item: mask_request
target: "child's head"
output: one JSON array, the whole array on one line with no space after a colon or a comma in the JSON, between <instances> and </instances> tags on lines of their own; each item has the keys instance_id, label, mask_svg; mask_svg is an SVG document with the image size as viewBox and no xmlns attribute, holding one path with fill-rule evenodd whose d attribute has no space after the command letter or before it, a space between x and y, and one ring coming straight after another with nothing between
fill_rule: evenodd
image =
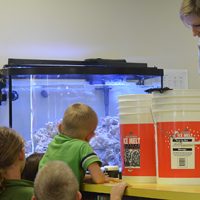
<instances>
[{"instance_id":1,"label":"child's head","mask_svg":"<svg viewBox=\"0 0 200 200\"><path fill-rule=\"evenodd\" d=\"M22 178L26 180L34 181L35 178L38 171L38 169L39 163L42 158L44 154L45 153L38 153L36 152L30 155L26 158L26 162L25 167L22 173Z\"/></svg>"},{"instance_id":2,"label":"child's head","mask_svg":"<svg viewBox=\"0 0 200 200\"><path fill-rule=\"evenodd\" d=\"M76 178L69 166L65 163L61 161L50 161L40 170L39 171L35 179L34 184L34 195L33 200L53 200L57 199L62 200L68 199L69 200L77 200L81 199L81 194L79 191L79 186Z\"/></svg>"},{"instance_id":3,"label":"child's head","mask_svg":"<svg viewBox=\"0 0 200 200\"><path fill-rule=\"evenodd\" d=\"M98 120L96 112L89 106L81 103L77 103L68 107L65 112L64 115L63 119L59 128L60 132L69 136L73 138L76 138L84 140L89 141L90 139L93 135L98 123Z\"/></svg>"},{"instance_id":4,"label":"child's head","mask_svg":"<svg viewBox=\"0 0 200 200\"><path fill-rule=\"evenodd\" d=\"M16 165L18 165L22 173L25 163L24 144L22 137L15 131L13 129L5 127L0 127L0 190L3 186L4 188L4 181L6 178L6 173L9 168L15 164Z\"/></svg>"}]
</instances>

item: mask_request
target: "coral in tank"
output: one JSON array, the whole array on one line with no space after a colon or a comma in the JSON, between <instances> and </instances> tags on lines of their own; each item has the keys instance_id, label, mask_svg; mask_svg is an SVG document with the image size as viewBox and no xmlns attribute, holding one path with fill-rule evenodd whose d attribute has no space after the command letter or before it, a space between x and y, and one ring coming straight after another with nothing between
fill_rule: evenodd
<instances>
[{"instance_id":1,"label":"coral in tank","mask_svg":"<svg viewBox=\"0 0 200 200\"><path fill-rule=\"evenodd\" d=\"M34 152L43 153L45 152L47 148L49 143L51 142L53 138L58 132L58 125L60 122L60 121L58 122L49 122L45 124L45 127L39 129L32 134L32 140L28 140L25 145L26 155L29 155Z\"/></svg>"},{"instance_id":2,"label":"coral in tank","mask_svg":"<svg viewBox=\"0 0 200 200\"><path fill-rule=\"evenodd\" d=\"M121 167L120 145L120 138L119 121L118 117L105 116L107 117L100 119L99 124L95 132L95 137L91 138L90 144L102 162L103 166L108 165L117 165ZM58 125L61 121L57 122L49 122L45 124L45 127L39 129L33 133L32 140L28 140L25 147L26 149L26 155L29 155L34 152L44 153L47 149L48 145L52 140L54 136L58 133Z\"/></svg>"},{"instance_id":3,"label":"coral in tank","mask_svg":"<svg viewBox=\"0 0 200 200\"><path fill-rule=\"evenodd\" d=\"M97 134L91 139L90 144L94 150L101 160L103 165L103 166L108 165L117 165L121 168L121 163L120 144L120 136L119 121L118 117L117 117L106 116L106 117L101 119L97 128L95 132Z\"/></svg>"}]
</instances>

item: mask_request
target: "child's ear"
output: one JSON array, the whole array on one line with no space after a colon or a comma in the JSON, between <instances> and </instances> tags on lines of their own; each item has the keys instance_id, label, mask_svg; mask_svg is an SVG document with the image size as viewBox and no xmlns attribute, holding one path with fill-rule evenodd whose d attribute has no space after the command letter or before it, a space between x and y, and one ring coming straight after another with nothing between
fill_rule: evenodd
<instances>
[{"instance_id":1,"label":"child's ear","mask_svg":"<svg viewBox=\"0 0 200 200\"><path fill-rule=\"evenodd\" d=\"M89 135L88 133L85 139L88 143L91 139L92 137L93 139L94 135L93 133L89 133Z\"/></svg>"},{"instance_id":2,"label":"child's ear","mask_svg":"<svg viewBox=\"0 0 200 200\"><path fill-rule=\"evenodd\" d=\"M62 133L62 126L61 122L58 126L58 129L59 133Z\"/></svg>"},{"instance_id":3,"label":"child's ear","mask_svg":"<svg viewBox=\"0 0 200 200\"><path fill-rule=\"evenodd\" d=\"M85 141L89 142L90 138L90 134L87 134L85 138Z\"/></svg>"},{"instance_id":4,"label":"child's ear","mask_svg":"<svg viewBox=\"0 0 200 200\"><path fill-rule=\"evenodd\" d=\"M19 153L19 160L25 160L25 151L23 147Z\"/></svg>"}]
</instances>

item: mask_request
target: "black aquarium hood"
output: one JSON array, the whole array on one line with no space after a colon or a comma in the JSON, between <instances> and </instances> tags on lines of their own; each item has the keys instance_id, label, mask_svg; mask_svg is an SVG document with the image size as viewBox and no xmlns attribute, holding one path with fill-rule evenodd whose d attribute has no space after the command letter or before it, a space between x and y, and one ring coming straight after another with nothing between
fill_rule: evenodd
<instances>
[{"instance_id":1,"label":"black aquarium hood","mask_svg":"<svg viewBox=\"0 0 200 200\"><path fill-rule=\"evenodd\" d=\"M124 59L101 59L103 58L86 59L82 61L72 60L60 60L26 59L22 59L8 58L8 64L4 65L1 70L1 74L6 75L10 75L43 74L97 74L101 75L112 74L122 74L120 75L126 74L139 75L158 76L162 77L164 73L163 70L156 67L148 67L146 63L132 63L128 62Z\"/></svg>"}]
</instances>

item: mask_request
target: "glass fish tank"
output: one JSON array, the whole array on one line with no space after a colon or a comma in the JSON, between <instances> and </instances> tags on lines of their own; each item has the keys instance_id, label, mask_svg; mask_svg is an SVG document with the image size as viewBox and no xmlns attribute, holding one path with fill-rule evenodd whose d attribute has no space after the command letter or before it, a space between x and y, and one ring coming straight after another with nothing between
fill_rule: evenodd
<instances>
[{"instance_id":1,"label":"glass fish tank","mask_svg":"<svg viewBox=\"0 0 200 200\"><path fill-rule=\"evenodd\" d=\"M142 94L149 89L162 87L163 81L163 70L156 67L148 67L146 63L129 63L124 60L88 59L83 61L45 60L13 59L8 59L8 63L0 71L0 125L12 127L22 135L26 142L26 154L28 155L34 152L45 152L49 143L58 132L57 126L61 122L65 109L70 105L74 103L81 102L90 106L96 111L99 121L96 131L96 136L89 142L102 161L104 165L121 165L120 150L120 137L118 109L118 96L126 94Z\"/></svg>"}]
</instances>

